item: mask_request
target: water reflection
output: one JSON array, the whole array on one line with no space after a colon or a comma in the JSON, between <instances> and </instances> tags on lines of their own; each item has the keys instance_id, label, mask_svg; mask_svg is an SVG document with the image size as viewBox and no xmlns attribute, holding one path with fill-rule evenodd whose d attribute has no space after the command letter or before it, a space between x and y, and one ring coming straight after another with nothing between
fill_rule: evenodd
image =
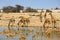
<instances>
[{"instance_id":1,"label":"water reflection","mask_svg":"<svg viewBox=\"0 0 60 40\"><path fill-rule=\"evenodd\" d=\"M49 35L47 37L47 35L44 29L42 28L40 28L36 29L38 28L26 27L22 27L18 28L21 30L17 30L19 29L14 27L10 32L8 29L9 28L2 28L1 26L0 31L0 40L59 40L60 38L60 32L57 32L53 30L49 30L51 31ZM47 29L47 28L46 27L46 29Z\"/></svg>"}]
</instances>

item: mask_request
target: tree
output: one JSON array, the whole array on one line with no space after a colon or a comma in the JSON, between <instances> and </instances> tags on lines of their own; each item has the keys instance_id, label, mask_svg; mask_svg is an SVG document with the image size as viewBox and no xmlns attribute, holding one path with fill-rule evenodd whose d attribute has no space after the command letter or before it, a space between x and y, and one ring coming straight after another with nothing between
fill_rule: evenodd
<instances>
[{"instance_id":1,"label":"tree","mask_svg":"<svg viewBox=\"0 0 60 40\"><path fill-rule=\"evenodd\" d=\"M3 7L3 11L7 13L12 12L16 12L16 8L11 6L6 6L8 7Z\"/></svg>"},{"instance_id":2,"label":"tree","mask_svg":"<svg viewBox=\"0 0 60 40\"><path fill-rule=\"evenodd\" d=\"M55 10L59 10L60 8L56 7Z\"/></svg>"},{"instance_id":3,"label":"tree","mask_svg":"<svg viewBox=\"0 0 60 40\"><path fill-rule=\"evenodd\" d=\"M20 5L16 5L16 12L21 12L19 11L24 9L24 7Z\"/></svg>"},{"instance_id":4,"label":"tree","mask_svg":"<svg viewBox=\"0 0 60 40\"><path fill-rule=\"evenodd\" d=\"M37 10L30 7L26 8L25 12L37 12Z\"/></svg>"},{"instance_id":5,"label":"tree","mask_svg":"<svg viewBox=\"0 0 60 40\"><path fill-rule=\"evenodd\" d=\"M16 7L11 6L3 7L3 9L2 10L7 13L12 12L21 12L19 11L24 9L24 7L20 5L16 5Z\"/></svg>"}]
</instances>

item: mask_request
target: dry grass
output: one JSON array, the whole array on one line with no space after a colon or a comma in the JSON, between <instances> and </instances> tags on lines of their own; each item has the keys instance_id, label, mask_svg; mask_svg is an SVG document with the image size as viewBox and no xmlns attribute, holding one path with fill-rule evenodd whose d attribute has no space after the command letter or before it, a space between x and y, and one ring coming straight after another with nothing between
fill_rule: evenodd
<instances>
[{"instance_id":1,"label":"dry grass","mask_svg":"<svg viewBox=\"0 0 60 40\"><path fill-rule=\"evenodd\" d=\"M26 18L30 17L30 22L29 26L42 26L44 22L44 18L43 17L43 22L41 24L39 17L35 16L29 16L30 14L34 14L34 13L12 13L6 14L8 13L1 13L0 16L2 14L2 17L0 17L2 20L0 20L0 27L7 27L8 23L9 23L9 19L13 16L15 17L15 24L14 24L16 27L19 20L19 17L22 16L26 17ZM56 20L60 20L60 14L54 13L53 14L53 15ZM39 15L39 13L35 13L37 15ZM60 22L57 23L57 24L58 25ZM48 16L46 17L51 17L49 16ZM44 13L43 14L44 16Z\"/></svg>"}]
</instances>

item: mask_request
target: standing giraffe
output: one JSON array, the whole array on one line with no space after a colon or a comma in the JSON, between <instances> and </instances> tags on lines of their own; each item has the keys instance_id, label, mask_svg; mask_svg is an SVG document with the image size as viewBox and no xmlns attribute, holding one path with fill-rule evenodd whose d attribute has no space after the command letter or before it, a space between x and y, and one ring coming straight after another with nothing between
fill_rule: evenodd
<instances>
[{"instance_id":1,"label":"standing giraffe","mask_svg":"<svg viewBox=\"0 0 60 40\"><path fill-rule=\"evenodd\" d=\"M15 19L13 15L12 17L9 21L8 26L9 31L11 26L12 27L13 27L15 22Z\"/></svg>"},{"instance_id":2,"label":"standing giraffe","mask_svg":"<svg viewBox=\"0 0 60 40\"><path fill-rule=\"evenodd\" d=\"M48 12L51 17L52 11L47 9L44 16L45 20Z\"/></svg>"},{"instance_id":3,"label":"standing giraffe","mask_svg":"<svg viewBox=\"0 0 60 40\"><path fill-rule=\"evenodd\" d=\"M55 24L56 26L56 21L52 14L52 11L51 10L47 10L45 14L45 18L46 20L45 21L43 25L44 29L45 28L45 24L48 23L50 23L48 24L52 23L54 29L55 28L56 28ZM50 34L53 29L52 28L48 28L45 32L48 34L46 35L50 35ZM47 19L46 18L46 13L48 12L51 17L51 20ZM51 21L52 22L50 22L50 21Z\"/></svg>"},{"instance_id":4,"label":"standing giraffe","mask_svg":"<svg viewBox=\"0 0 60 40\"><path fill-rule=\"evenodd\" d=\"M45 19L43 26L44 29L45 27L45 25L48 24L49 25L50 24L50 20L49 19Z\"/></svg>"},{"instance_id":5,"label":"standing giraffe","mask_svg":"<svg viewBox=\"0 0 60 40\"><path fill-rule=\"evenodd\" d=\"M50 10L46 10L44 17L45 19L43 26L45 29L46 22L48 25L52 23L51 22L50 18L46 18L48 17L47 14L48 12L49 14L52 18L52 11Z\"/></svg>"},{"instance_id":6,"label":"standing giraffe","mask_svg":"<svg viewBox=\"0 0 60 40\"><path fill-rule=\"evenodd\" d=\"M50 10L46 10L44 17L46 19L47 14L49 11Z\"/></svg>"},{"instance_id":7,"label":"standing giraffe","mask_svg":"<svg viewBox=\"0 0 60 40\"><path fill-rule=\"evenodd\" d=\"M52 26L53 24L55 29L56 28L55 24L56 26L56 21L52 14L52 11L50 11L49 14L51 17Z\"/></svg>"},{"instance_id":8,"label":"standing giraffe","mask_svg":"<svg viewBox=\"0 0 60 40\"><path fill-rule=\"evenodd\" d=\"M43 9L42 9L39 16L40 18L41 23L42 21L42 13L44 12Z\"/></svg>"},{"instance_id":9,"label":"standing giraffe","mask_svg":"<svg viewBox=\"0 0 60 40\"><path fill-rule=\"evenodd\" d=\"M47 9L44 16L45 20L43 25L44 31L46 31L45 27L47 27L44 25L48 24L48 27L47 25L48 28L50 23L51 25L51 22L50 17L47 16L47 12L52 18L52 11L48 10Z\"/></svg>"},{"instance_id":10,"label":"standing giraffe","mask_svg":"<svg viewBox=\"0 0 60 40\"><path fill-rule=\"evenodd\" d=\"M56 21L53 16L51 18L52 24L54 27L55 28L56 28L55 24L56 26Z\"/></svg>"},{"instance_id":11,"label":"standing giraffe","mask_svg":"<svg viewBox=\"0 0 60 40\"><path fill-rule=\"evenodd\" d=\"M44 19L46 19L46 13L48 12L45 12Z\"/></svg>"}]
</instances>

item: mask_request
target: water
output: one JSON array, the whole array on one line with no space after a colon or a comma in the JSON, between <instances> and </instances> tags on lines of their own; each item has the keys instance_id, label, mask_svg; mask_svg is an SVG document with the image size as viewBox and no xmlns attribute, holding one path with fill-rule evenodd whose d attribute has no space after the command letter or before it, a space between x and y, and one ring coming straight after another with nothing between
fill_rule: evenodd
<instances>
[{"instance_id":1,"label":"water","mask_svg":"<svg viewBox=\"0 0 60 40\"><path fill-rule=\"evenodd\" d=\"M27 27L20 28L19 30L23 30L24 31L12 37L7 37L6 34L0 34L0 40L22 40L20 39L21 35L26 34L27 37L26 38L25 40L32 40L33 39L33 40L60 40L60 36L57 36L55 34L50 34L50 36L48 38L45 33L42 32L44 32L44 29L43 28L39 28L40 29L29 27L28 29ZM4 30L8 30L8 28L3 28L3 27L0 27L0 32L4 31ZM15 27L10 30L15 30L16 33L18 31L18 28L16 28ZM36 33L39 34L38 36L34 36ZM29 32L30 29L32 30L32 33ZM44 34L42 35L42 33ZM41 30L41 29L43 29ZM38 30L40 30L38 31ZM41 31L39 32L39 31ZM33 37L34 36L34 37Z\"/></svg>"}]
</instances>

